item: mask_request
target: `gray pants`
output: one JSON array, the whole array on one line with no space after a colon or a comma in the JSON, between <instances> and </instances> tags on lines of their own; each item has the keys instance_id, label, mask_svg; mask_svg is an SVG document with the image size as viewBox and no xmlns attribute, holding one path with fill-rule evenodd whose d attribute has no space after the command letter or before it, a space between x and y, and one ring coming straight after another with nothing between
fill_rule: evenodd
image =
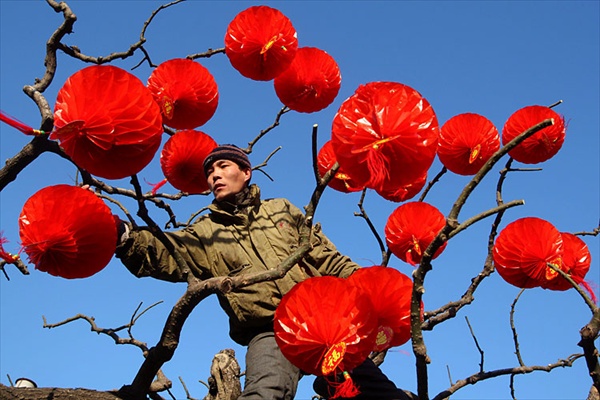
<instances>
[{"instance_id":1,"label":"gray pants","mask_svg":"<svg viewBox=\"0 0 600 400\"><path fill-rule=\"evenodd\" d=\"M266 332L256 335L248 344L246 356L246 368L244 389L242 394L237 400L293 400L296 393L298 382L301 376L299 369L289 362L282 354L275 340L274 332Z\"/></svg>"}]
</instances>

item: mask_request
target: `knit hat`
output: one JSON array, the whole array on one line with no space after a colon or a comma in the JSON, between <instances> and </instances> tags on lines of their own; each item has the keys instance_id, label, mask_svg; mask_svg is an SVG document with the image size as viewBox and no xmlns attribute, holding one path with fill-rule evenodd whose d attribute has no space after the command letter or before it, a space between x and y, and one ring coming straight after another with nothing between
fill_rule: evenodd
<instances>
[{"instance_id":1,"label":"knit hat","mask_svg":"<svg viewBox=\"0 0 600 400\"><path fill-rule=\"evenodd\" d=\"M215 161L224 159L233 161L239 165L243 169L247 168L251 168L251 164L247 155L243 150L236 146L232 144L223 144L216 147L211 151L205 159L203 163L204 172L207 177L208 175L207 171L212 165Z\"/></svg>"}]
</instances>

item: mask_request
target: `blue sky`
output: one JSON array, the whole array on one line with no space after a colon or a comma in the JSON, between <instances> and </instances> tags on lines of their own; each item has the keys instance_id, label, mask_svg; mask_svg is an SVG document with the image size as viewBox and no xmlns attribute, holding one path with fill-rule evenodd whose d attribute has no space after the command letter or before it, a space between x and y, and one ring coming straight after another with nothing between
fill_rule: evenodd
<instances>
[{"instance_id":1,"label":"blue sky","mask_svg":"<svg viewBox=\"0 0 600 400\"><path fill-rule=\"evenodd\" d=\"M473 112L486 116L500 129L513 111L531 104L547 105L564 100L556 109L569 124L564 146L554 158L540 165L541 171L511 174L504 185L504 200L525 199L525 205L508 211L502 225L526 215L547 219L561 231L591 231L599 222L600 2L596 1L294 1L257 3L242 1L189 1L160 12L147 30L145 47L155 63L222 47L226 27L236 14L251 5L266 4L279 9L290 18L297 31L300 46L314 46L327 51L339 62L343 85L333 105L315 114L286 113L279 126L256 145L250 161L258 164L279 145L283 146L265 168L273 182L258 172L252 179L262 187L263 197L287 197L300 208L308 203L314 182L310 162L312 125L319 124L319 144L328 141L332 119L339 106L359 85L373 81L397 81L417 89L432 105L441 124L458 113ZM126 324L141 301L144 307L163 300L136 323L132 335L151 346L157 342L166 316L186 286L134 277L115 259L103 271L88 279L68 281L31 269L31 275L23 276L9 266L10 281L0 279L0 383L26 375L42 386L112 389L131 382L143 359L137 347L115 345L108 336L92 334L83 320L51 330L42 328L42 315L52 324L80 313L95 317L98 326L112 328ZM449 385L448 371L455 382L479 371L480 357L465 321L467 316L485 353L485 371L517 366L509 320L510 305L519 291L495 274L487 278L476 293L474 302L455 318L424 334L430 358L430 395L435 395ZM43 1L0 1L0 109L37 128L40 119L37 107L21 90L43 75L45 43L63 19ZM575 291L556 292L533 288L523 293L514 313L523 358L526 365L546 365L578 352L579 330L592 316ZM221 98L215 116L200 129L219 141L245 145L272 122L281 105L270 82L254 82L239 75L222 54L199 61L215 75ZM94 57L125 50L138 40L144 22L161 3L156 1L77 1L68 1L79 20L65 42ZM207 381L212 355L224 348L234 348L243 366L244 349L229 340L226 320L213 296L200 304L186 323L177 353L163 370L174 383L173 395L186 398L177 377L184 379L193 397L203 397L207 390L198 380ZM452 239L426 279L425 308L430 311L459 298L483 266L490 221L486 220ZM341 251L363 266L380 263L380 252L364 221L354 216L360 196L332 191L325 192L315 218ZM36 191L48 185L74 182L76 168L52 154L43 154L0 193L0 228L10 243L4 247L13 253L19 246L17 218L24 201ZM583 360L578 360L573 367L515 377L515 396L520 399L585 399L591 383ZM414 358L409 344L391 350L382 369L400 387L416 392ZM461 221L494 206L496 181L504 159L477 188L461 213ZM446 214L469 178L447 173L426 198ZM452 399L510 399L509 377L502 377L462 389ZM369 192L364 205L380 235L390 213L398 206ZM86 66L59 53L57 76L44 95L53 107L57 92L69 75ZM5 125L0 125L0 159L14 156L31 139ZM193 196L172 205L181 221L208 203L209 197ZM594 284L600 284L598 237L583 237L592 254L592 266L587 278ZM162 178L157 156L139 175L142 181L157 182ZM307 376L300 383L297 399L310 399L312 378ZM113 64L129 70L143 57L139 54ZM389 265L409 275L413 267L393 257ZM152 70L145 64L132 72L145 82ZM430 170L430 179L442 168L437 159ZM166 215L158 211L153 214L158 221L166 221ZM109 182L127 188L127 180ZM168 184L163 190L175 192Z\"/></svg>"}]
</instances>

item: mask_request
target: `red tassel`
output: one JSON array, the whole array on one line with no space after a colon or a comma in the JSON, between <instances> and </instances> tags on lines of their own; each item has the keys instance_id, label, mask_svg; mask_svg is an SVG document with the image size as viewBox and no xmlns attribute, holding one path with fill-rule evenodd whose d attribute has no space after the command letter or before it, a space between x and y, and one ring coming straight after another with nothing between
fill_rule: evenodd
<instances>
[{"instance_id":1,"label":"red tassel","mask_svg":"<svg viewBox=\"0 0 600 400\"><path fill-rule=\"evenodd\" d=\"M7 243L9 241L7 239L3 237L1 231L0 234L0 258L7 262L8 263L13 263L17 260L19 259L19 255L13 255L5 251L3 247L3 244Z\"/></svg>"},{"instance_id":2,"label":"red tassel","mask_svg":"<svg viewBox=\"0 0 600 400\"><path fill-rule=\"evenodd\" d=\"M16 119L9 116L2 111L0 111L0 121L1 121L15 128L25 134L35 136L40 135L46 133L42 131L34 129L31 127L21 122Z\"/></svg>"},{"instance_id":3,"label":"red tassel","mask_svg":"<svg viewBox=\"0 0 600 400\"><path fill-rule=\"evenodd\" d=\"M588 282L584 281L583 281L579 283L588 293L590 296L594 304L596 304L598 303L597 298L594 292L594 288Z\"/></svg>"},{"instance_id":4,"label":"red tassel","mask_svg":"<svg viewBox=\"0 0 600 400\"><path fill-rule=\"evenodd\" d=\"M152 191L152 195L156 195L157 191L163 186L167 183L167 179L165 177L162 181L156 184L154 184Z\"/></svg>"},{"instance_id":5,"label":"red tassel","mask_svg":"<svg viewBox=\"0 0 600 400\"><path fill-rule=\"evenodd\" d=\"M334 395L330 399L341 398L351 398L356 396L360 394L359 388L355 385L348 372L344 370L343 374L344 378L344 382L338 383L332 383L332 385L335 389Z\"/></svg>"}]
</instances>

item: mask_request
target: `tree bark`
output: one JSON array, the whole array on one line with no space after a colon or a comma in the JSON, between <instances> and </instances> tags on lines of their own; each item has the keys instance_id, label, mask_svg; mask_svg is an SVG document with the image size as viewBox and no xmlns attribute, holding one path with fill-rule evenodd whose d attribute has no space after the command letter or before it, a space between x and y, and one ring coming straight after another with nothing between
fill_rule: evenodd
<instances>
[{"instance_id":1,"label":"tree bark","mask_svg":"<svg viewBox=\"0 0 600 400\"><path fill-rule=\"evenodd\" d=\"M4 400L122 400L115 392L105 391L98 391L78 388L74 389L52 388L33 388L11 387L0 384L0 398Z\"/></svg>"}]
</instances>

